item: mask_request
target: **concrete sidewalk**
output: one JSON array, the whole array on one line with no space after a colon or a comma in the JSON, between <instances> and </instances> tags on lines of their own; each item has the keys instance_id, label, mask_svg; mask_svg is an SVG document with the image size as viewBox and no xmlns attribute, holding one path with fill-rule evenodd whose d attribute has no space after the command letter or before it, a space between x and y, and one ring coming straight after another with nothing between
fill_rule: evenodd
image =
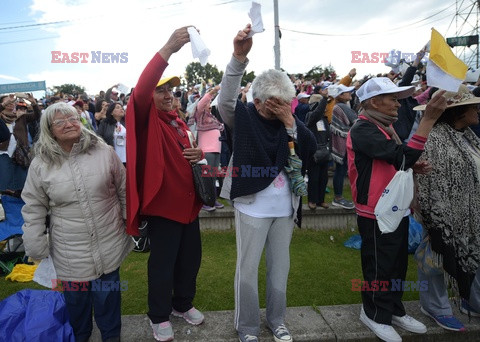
<instances>
[{"instance_id":1,"label":"concrete sidewalk","mask_svg":"<svg viewBox=\"0 0 480 342\"><path fill-rule=\"evenodd\" d=\"M373 333L359 321L360 304L328 306L317 307L315 311L313 307L287 307L286 324L290 330L295 341L380 341ZM214 312L205 312L205 322L199 326L192 326L180 318L172 317L175 335L175 341L181 342L188 341L212 341L216 342L231 341L239 341L233 326L233 311L216 311ZM466 332L461 333L448 331L440 327L431 319L421 313L418 301L405 302L407 313L427 325L428 330L426 334L414 334L399 328L395 328L405 341L480 341L480 318L471 318L470 323L467 315L461 314L456 307L454 313L466 326ZM131 315L122 317L122 334L121 338L122 342L131 341L155 341L146 315ZM262 331L260 337L260 341L273 341L272 333L265 327L265 311L261 310L261 323ZM90 341L94 342L101 341L99 332L96 327Z\"/></svg>"}]
</instances>

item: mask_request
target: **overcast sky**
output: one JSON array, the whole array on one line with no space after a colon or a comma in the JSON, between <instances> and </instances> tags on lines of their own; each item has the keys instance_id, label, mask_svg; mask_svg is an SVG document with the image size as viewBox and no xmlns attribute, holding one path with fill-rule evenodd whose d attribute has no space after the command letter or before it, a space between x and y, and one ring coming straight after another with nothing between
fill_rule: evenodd
<instances>
[{"instance_id":1,"label":"overcast sky","mask_svg":"<svg viewBox=\"0 0 480 342\"><path fill-rule=\"evenodd\" d=\"M120 0L114 1L90 0L3 0L0 16L0 84L45 80L48 86L72 83L83 85L92 96L118 82L133 87L146 64L168 39L174 29L186 25L196 25L211 54L208 61L223 71L233 51L232 41L237 31L249 22L248 12L252 1L204 0ZM435 27L443 36L454 36L456 28L454 17L457 3L453 0L388 1L382 0L279 0L279 21L282 34L281 43L281 67L290 73L304 73L317 65L332 65L340 76L345 75L352 67L356 67L358 76L389 71L382 63L352 63L352 51L383 53L395 49L410 53L416 53L430 39L430 28ZM260 0L265 32L255 35L247 71L258 73L274 66L274 31L273 0ZM172 57L165 75L180 75L193 60L190 43ZM88 63L52 63L52 51L88 53ZM127 53L127 63L91 63L91 51L101 51L105 53Z\"/></svg>"}]
</instances>

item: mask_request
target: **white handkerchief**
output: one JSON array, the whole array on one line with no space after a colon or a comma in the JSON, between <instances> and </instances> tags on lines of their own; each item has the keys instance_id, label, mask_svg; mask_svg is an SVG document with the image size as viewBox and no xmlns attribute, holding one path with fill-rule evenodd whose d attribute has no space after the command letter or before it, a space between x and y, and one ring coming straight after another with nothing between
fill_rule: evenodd
<instances>
[{"instance_id":1,"label":"white handkerchief","mask_svg":"<svg viewBox=\"0 0 480 342\"><path fill-rule=\"evenodd\" d=\"M192 48L193 59L194 58L199 58L199 60L202 66L205 66L207 62L208 57L210 54L210 50L206 47L197 30L193 27L188 27L188 32L190 37L190 41Z\"/></svg>"},{"instance_id":2,"label":"white handkerchief","mask_svg":"<svg viewBox=\"0 0 480 342\"><path fill-rule=\"evenodd\" d=\"M48 258L42 259L34 273L33 281L34 281L43 286L48 288L52 288L56 286L57 277L55 269L51 257L46 257Z\"/></svg>"},{"instance_id":3,"label":"white handkerchief","mask_svg":"<svg viewBox=\"0 0 480 342\"><path fill-rule=\"evenodd\" d=\"M258 3L252 1L252 6L249 13L249 17L250 17L252 25L250 33L248 34L248 38L252 37L255 33L260 33L264 31L263 23L261 13L261 5Z\"/></svg>"}]
</instances>

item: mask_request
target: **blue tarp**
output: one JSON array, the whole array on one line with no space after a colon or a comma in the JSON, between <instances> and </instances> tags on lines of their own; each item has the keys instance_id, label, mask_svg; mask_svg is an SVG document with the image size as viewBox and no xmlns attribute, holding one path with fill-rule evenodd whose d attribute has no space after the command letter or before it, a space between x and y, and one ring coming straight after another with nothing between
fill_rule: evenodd
<instances>
[{"instance_id":1,"label":"blue tarp","mask_svg":"<svg viewBox=\"0 0 480 342\"><path fill-rule=\"evenodd\" d=\"M409 217L409 229L408 248L408 252L411 254L415 253L415 251L419 245L422 240L422 228L421 224L414 219L411 214ZM349 238L344 244L345 247L356 249L360 249L362 241L361 236L358 234Z\"/></svg>"},{"instance_id":2,"label":"blue tarp","mask_svg":"<svg viewBox=\"0 0 480 342\"><path fill-rule=\"evenodd\" d=\"M0 223L0 241L4 240L14 235L19 234L23 234L22 228L24 221L21 212L22 207L25 203L22 199L10 196L2 195L1 199L2 203L5 213L5 220Z\"/></svg>"},{"instance_id":3,"label":"blue tarp","mask_svg":"<svg viewBox=\"0 0 480 342\"><path fill-rule=\"evenodd\" d=\"M64 298L62 293L56 291L46 290L37 290L25 289L14 294L0 302L0 341L24 341L29 342L42 341L63 341L74 342L75 340L72 328L70 324Z\"/></svg>"}]
</instances>

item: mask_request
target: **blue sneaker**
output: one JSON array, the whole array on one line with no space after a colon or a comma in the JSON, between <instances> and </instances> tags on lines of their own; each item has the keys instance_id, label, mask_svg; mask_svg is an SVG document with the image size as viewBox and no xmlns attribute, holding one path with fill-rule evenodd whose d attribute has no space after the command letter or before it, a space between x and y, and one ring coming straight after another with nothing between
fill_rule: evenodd
<instances>
[{"instance_id":1,"label":"blue sneaker","mask_svg":"<svg viewBox=\"0 0 480 342\"><path fill-rule=\"evenodd\" d=\"M466 300L462 298L461 302L460 311L465 314L469 315L472 317L480 317L480 313L476 312L469 304Z\"/></svg>"},{"instance_id":2,"label":"blue sneaker","mask_svg":"<svg viewBox=\"0 0 480 342\"><path fill-rule=\"evenodd\" d=\"M441 327L447 330L455 331L459 331L461 332L465 331L465 327L464 326L455 316L451 315L435 315L431 314L422 307L421 308L421 312L425 314L427 316L431 318Z\"/></svg>"}]
</instances>

